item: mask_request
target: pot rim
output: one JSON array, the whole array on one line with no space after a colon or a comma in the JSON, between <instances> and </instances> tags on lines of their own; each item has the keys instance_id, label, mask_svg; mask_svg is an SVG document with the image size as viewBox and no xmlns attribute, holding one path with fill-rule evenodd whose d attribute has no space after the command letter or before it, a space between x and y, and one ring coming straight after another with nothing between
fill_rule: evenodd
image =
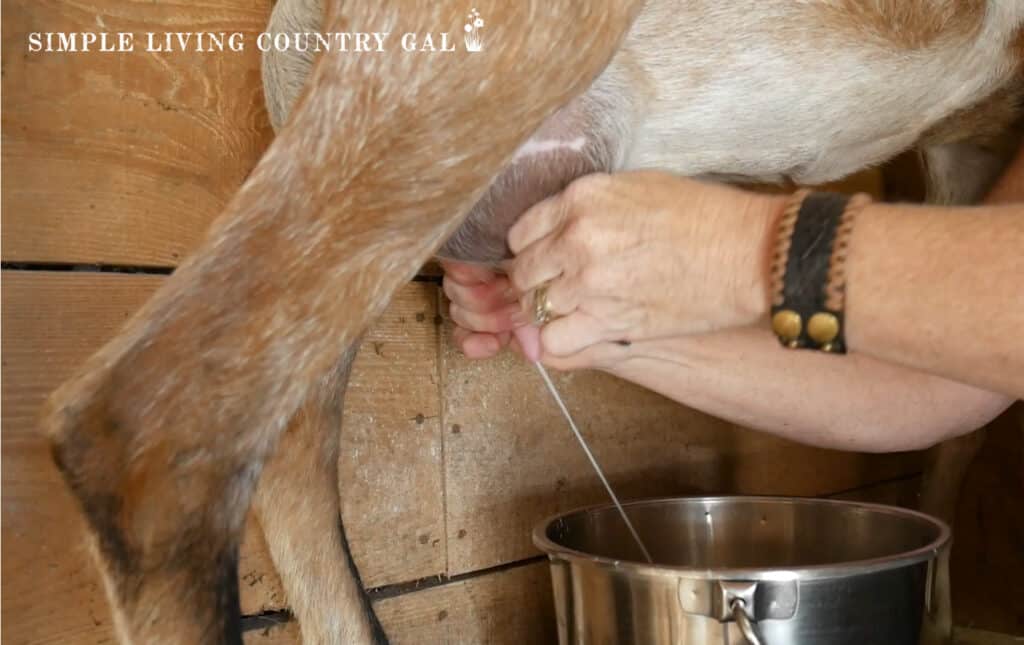
<instances>
[{"instance_id":1,"label":"pot rim","mask_svg":"<svg viewBox=\"0 0 1024 645\"><path fill-rule=\"evenodd\" d=\"M867 574L905 567L934 559L950 539L951 531L946 523L922 512L884 504L810 497L742 495L722 495L718 496L683 496L640 499L623 502L624 507L676 502L704 503L717 504L740 501L753 502L784 502L793 504L845 506L915 519L936 529L938 534L930 543L916 549L883 557L790 568L732 568L728 567L709 569L670 565L656 565L630 560L621 560L585 553L557 543L547 537L547 528L556 521L571 515L616 508L610 503L591 505L552 515L536 524L532 532L532 543L552 560L560 560L606 569L625 570L645 576L702 579L784 581L841 578Z\"/></svg>"}]
</instances>

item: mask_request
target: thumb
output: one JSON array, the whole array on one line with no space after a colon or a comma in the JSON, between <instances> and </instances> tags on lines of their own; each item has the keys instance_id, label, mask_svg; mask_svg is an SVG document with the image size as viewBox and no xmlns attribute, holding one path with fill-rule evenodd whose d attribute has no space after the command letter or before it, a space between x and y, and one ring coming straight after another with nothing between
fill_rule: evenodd
<instances>
[{"instance_id":1,"label":"thumb","mask_svg":"<svg viewBox=\"0 0 1024 645\"><path fill-rule=\"evenodd\" d=\"M540 328L532 325L528 325L514 329L513 333L524 355L529 361L534 362L540 360L541 355Z\"/></svg>"}]
</instances>

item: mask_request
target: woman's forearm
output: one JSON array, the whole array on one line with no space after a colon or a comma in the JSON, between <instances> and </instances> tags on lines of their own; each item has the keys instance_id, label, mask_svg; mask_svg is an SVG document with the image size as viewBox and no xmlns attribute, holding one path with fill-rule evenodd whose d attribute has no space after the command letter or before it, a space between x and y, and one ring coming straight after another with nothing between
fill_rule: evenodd
<instances>
[{"instance_id":1,"label":"woman's forearm","mask_svg":"<svg viewBox=\"0 0 1024 645\"><path fill-rule=\"evenodd\" d=\"M949 210L941 208L874 205L865 211L855 227L848 264L847 340L859 351L1024 398L1024 255L1024 146L985 199L986 208Z\"/></svg>"},{"instance_id":2,"label":"woman's forearm","mask_svg":"<svg viewBox=\"0 0 1024 645\"><path fill-rule=\"evenodd\" d=\"M1020 382L1024 322L1023 211L980 209L956 210L874 206L859 225L860 240L854 239L847 307L847 339L855 351L843 357L783 349L766 328L747 328L638 344L628 349L630 357L612 370L617 374L705 412L798 441L831 448L876 451L921 448L978 428L1003 411L1014 399L1024 396ZM901 346L895 330L931 311L934 321L921 326L931 334L957 333L940 326L957 322L957 303L973 301L976 311L1001 301L992 311L1006 311L995 323L966 311L963 347L950 350L949 344L920 333ZM1024 148L985 201L989 206L1024 202ZM936 274L866 269L874 262L889 262L900 266L908 253L920 250ZM1007 392L998 394L898 365L893 360ZM968 213L968 219L950 223L925 237L918 231L955 212ZM1005 267L998 279L979 274L980 265ZM997 354L989 369L970 369L986 355ZM950 242L951 237L960 252L934 252ZM866 301L873 289L886 294L882 300ZM901 289L887 290L904 272ZM919 292L921 278L930 283L928 291ZM882 320L872 328L871 311ZM968 250L986 249L980 258Z\"/></svg>"},{"instance_id":3,"label":"woman's forearm","mask_svg":"<svg viewBox=\"0 0 1024 645\"><path fill-rule=\"evenodd\" d=\"M630 358L615 362L610 372L702 411L748 426L801 442L836 449L872 451L916 450L980 427L1011 404L1010 398L875 360L869 356L852 354L842 357L784 350L767 329L746 328L701 335L638 343L627 349Z\"/></svg>"},{"instance_id":4,"label":"woman's forearm","mask_svg":"<svg viewBox=\"0 0 1024 645\"><path fill-rule=\"evenodd\" d=\"M859 214L853 230L847 264L846 336L850 350L1023 398L1024 393L1024 205L950 209L873 204Z\"/></svg>"}]
</instances>

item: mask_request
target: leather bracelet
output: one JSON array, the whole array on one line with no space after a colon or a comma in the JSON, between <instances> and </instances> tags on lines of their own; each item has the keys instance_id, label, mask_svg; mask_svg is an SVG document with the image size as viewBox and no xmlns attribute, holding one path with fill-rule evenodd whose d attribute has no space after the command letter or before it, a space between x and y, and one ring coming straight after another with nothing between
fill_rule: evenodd
<instances>
[{"instance_id":1,"label":"leather bracelet","mask_svg":"<svg viewBox=\"0 0 1024 645\"><path fill-rule=\"evenodd\" d=\"M813 349L838 354L845 353L844 318L846 276L845 265L853 224L857 213L872 200L868 195L861 193L851 197L842 194L801 190L793 195L779 222L771 267L772 295L772 329L784 347Z\"/></svg>"}]
</instances>

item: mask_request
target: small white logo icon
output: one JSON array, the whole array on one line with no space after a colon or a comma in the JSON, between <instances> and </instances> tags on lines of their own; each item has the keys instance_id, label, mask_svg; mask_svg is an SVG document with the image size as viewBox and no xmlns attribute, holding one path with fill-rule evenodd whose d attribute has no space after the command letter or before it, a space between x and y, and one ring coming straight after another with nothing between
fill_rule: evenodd
<instances>
[{"instance_id":1,"label":"small white logo icon","mask_svg":"<svg viewBox=\"0 0 1024 645\"><path fill-rule=\"evenodd\" d=\"M464 26L464 40L467 51L474 52L482 51L483 45L482 37L480 31L484 26L484 21L481 17L477 9L474 7L467 17L468 22Z\"/></svg>"}]
</instances>

